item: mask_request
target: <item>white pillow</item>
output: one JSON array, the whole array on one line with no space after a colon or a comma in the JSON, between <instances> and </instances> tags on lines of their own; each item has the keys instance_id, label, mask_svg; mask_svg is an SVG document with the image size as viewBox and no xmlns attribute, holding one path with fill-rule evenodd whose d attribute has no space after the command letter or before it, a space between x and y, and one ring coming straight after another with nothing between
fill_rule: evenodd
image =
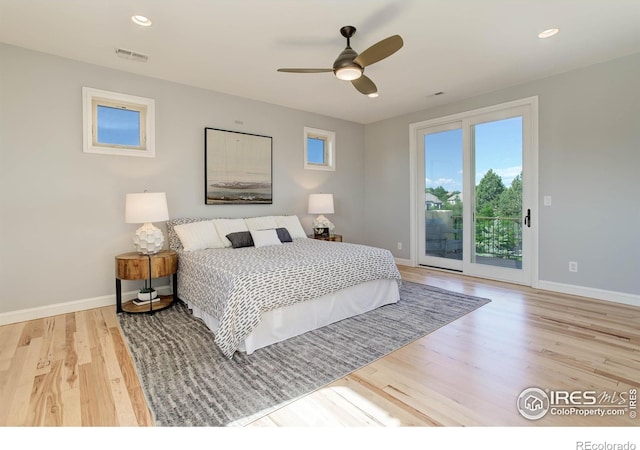
<instances>
[{"instance_id":1,"label":"white pillow","mask_svg":"<svg viewBox=\"0 0 640 450\"><path fill-rule=\"evenodd\" d=\"M255 247L262 247L282 244L279 238L275 229L270 229L266 230L254 230L250 231Z\"/></svg>"},{"instance_id":2,"label":"white pillow","mask_svg":"<svg viewBox=\"0 0 640 450\"><path fill-rule=\"evenodd\" d=\"M218 235L217 231L212 221L208 220L183 224L174 226L174 229L179 238L184 250L189 251L199 250L211 248L223 248L224 244Z\"/></svg>"},{"instance_id":3,"label":"white pillow","mask_svg":"<svg viewBox=\"0 0 640 450\"><path fill-rule=\"evenodd\" d=\"M299 218L295 215L288 216L274 216L278 228L279 227L283 227L287 229L292 238L308 238L301 224L300 223Z\"/></svg>"},{"instance_id":4,"label":"white pillow","mask_svg":"<svg viewBox=\"0 0 640 450\"><path fill-rule=\"evenodd\" d=\"M225 237L229 234L234 232L249 231L247 227L244 219L240 218L236 219L214 219L213 222L220 238L224 244L224 247L232 247L232 243Z\"/></svg>"},{"instance_id":5,"label":"white pillow","mask_svg":"<svg viewBox=\"0 0 640 450\"><path fill-rule=\"evenodd\" d=\"M245 218L245 222L249 231L258 230L273 229L277 228L277 224L273 216L263 216L260 217Z\"/></svg>"}]
</instances>

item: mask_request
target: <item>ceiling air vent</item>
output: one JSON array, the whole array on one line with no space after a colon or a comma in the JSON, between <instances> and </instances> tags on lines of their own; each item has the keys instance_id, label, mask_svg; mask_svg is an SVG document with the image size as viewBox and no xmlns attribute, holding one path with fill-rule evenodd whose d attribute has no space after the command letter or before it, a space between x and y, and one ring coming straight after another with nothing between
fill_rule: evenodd
<instances>
[{"instance_id":1,"label":"ceiling air vent","mask_svg":"<svg viewBox=\"0 0 640 450\"><path fill-rule=\"evenodd\" d=\"M137 61L146 62L148 59L148 55L144 55L144 54L125 49L117 48L116 51L117 56L121 57L121 58L133 60Z\"/></svg>"}]
</instances>

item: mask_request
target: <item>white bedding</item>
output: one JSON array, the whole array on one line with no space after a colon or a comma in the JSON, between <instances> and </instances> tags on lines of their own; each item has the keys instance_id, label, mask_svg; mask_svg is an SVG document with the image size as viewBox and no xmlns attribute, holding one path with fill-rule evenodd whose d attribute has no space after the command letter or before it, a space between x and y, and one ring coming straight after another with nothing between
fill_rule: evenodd
<instances>
[{"instance_id":1,"label":"white bedding","mask_svg":"<svg viewBox=\"0 0 640 450\"><path fill-rule=\"evenodd\" d=\"M296 238L291 242L266 247L221 248L187 251L174 245L179 254L178 275L178 297L187 303L192 310L207 320L215 331L215 342L229 359L244 345L246 350L252 351L265 342L282 340L277 335L290 336L316 328L352 315L367 311L387 302L397 301L397 290L400 283L400 275L392 255L388 250L367 246L302 238ZM392 281L396 288L389 291L388 282L385 291L389 294L383 299L371 295L372 291L363 286L357 301L346 289L378 280ZM301 314L294 314L296 307L287 309L287 316L282 316L284 309L300 303L321 299L322 306L310 318L309 313L314 303L305 304ZM268 328L270 336L257 339L258 345L250 341ZM276 330L278 317L289 322L278 325L287 331ZM367 306L367 298L374 300Z\"/></svg>"},{"instance_id":2,"label":"white bedding","mask_svg":"<svg viewBox=\"0 0 640 450\"><path fill-rule=\"evenodd\" d=\"M261 322L239 345L238 350L250 354L258 349L322 327L372 310L385 305L395 303L399 300L399 288L396 280L376 280L363 283L314 299L279 308L263 313ZM188 304L194 315L202 319L207 326L215 333L219 325L219 321L214 317L204 312L194 305Z\"/></svg>"}]
</instances>

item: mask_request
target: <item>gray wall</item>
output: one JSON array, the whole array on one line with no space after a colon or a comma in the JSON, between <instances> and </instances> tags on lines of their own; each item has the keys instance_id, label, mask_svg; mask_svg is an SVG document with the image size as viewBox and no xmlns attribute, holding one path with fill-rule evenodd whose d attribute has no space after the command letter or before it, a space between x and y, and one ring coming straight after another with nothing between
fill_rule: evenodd
<instances>
[{"instance_id":1,"label":"gray wall","mask_svg":"<svg viewBox=\"0 0 640 450\"><path fill-rule=\"evenodd\" d=\"M124 223L124 199L127 192L166 191L170 217L238 217L277 214L298 214L308 232L313 218L306 213L307 193L330 192L335 196L336 214L330 217L346 240L359 243L363 235L364 195L364 129L362 125L95 66L11 46L0 44L0 287L0 313L114 294L114 255L133 250L131 239L137 225ZM204 206L204 126L273 136L274 205ZM82 111L81 90L84 86L152 98L156 101L156 158L149 158L87 154L82 152ZM303 126L336 131L337 172L303 170Z\"/></svg>"},{"instance_id":2,"label":"gray wall","mask_svg":"<svg viewBox=\"0 0 640 450\"><path fill-rule=\"evenodd\" d=\"M640 166L640 53L627 57L480 96L461 102L414 113L365 126L365 224L367 243L395 250L397 241L405 243L402 251L393 250L396 257L409 259L410 226L409 221L409 124L532 96L539 97L539 279L545 281L632 294L640 294ZM579 272L568 273L569 260L579 262ZM553 205L545 208L541 202L544 195L552 195Z\"/></svg>"}]
</instances>

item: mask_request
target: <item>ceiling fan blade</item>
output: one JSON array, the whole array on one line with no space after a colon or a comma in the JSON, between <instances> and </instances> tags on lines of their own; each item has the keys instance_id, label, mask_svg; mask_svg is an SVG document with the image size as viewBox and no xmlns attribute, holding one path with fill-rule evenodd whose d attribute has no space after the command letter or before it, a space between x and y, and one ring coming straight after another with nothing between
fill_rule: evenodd
<instances>
[{"instance_id":1,"label":"ceiling fan blade","mask_svg":"<svg viewBox=\"0 0 640 450\"><path fill-rule=\"evenodd\" d=\"M352 85L360 92L365 95L373 94L377 92L377 88L374 82L363 74L357 79L351 81Z\"/></svg>"},{"instance_id":2,"label":"ceiling fan blade","mask_svg":"<svg viewBox=\"0 0 640 450\"><path fill-rule=\"evenodd\" d=\"M333 72L333 69L327 69L307 68L280 68L276 70L280 72L299 73L316 73Z\"/></svg>"},{"instance_id":3,"label":"ceiling fan blade","mask_svg":"<svg viewBox=\"0 0 640 450\"><path fill-rule=\"evenodd\" d=\"M403 45L403 40L398 34L387 38L373 45L358 55L353 61L364 68L365 67L375 63L391 55L399 50Z\"/></svg>"}]
</instances>

